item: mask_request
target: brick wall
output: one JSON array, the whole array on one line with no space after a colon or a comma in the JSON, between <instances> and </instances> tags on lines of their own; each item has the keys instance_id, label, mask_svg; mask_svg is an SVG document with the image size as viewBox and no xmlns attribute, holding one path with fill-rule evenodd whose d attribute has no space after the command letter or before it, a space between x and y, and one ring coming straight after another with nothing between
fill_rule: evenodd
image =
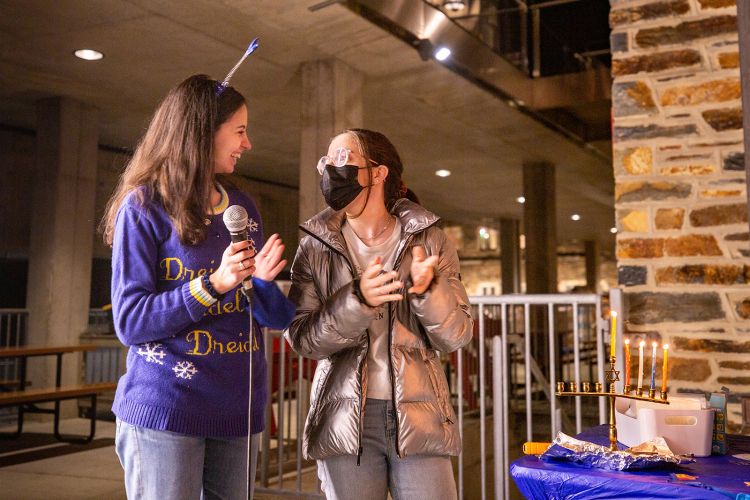
<instances>
[{"instance_id":1,"label":"brick wall","mask_svg":"<svg viewBox=\"0 0 750 500\"><path fill-rule=\"evenodd\" d=\"M741 97L735 0L611 0L611 43L613 54L613 135L618 272L618 279L626 294L626 330L631 337L646 336L671 344L670 392L714 391L725 385L734 392L730 421L736 425L740 419L737 397L750 395L750 260L742 134Z\"/></svg>"}]
</instances>

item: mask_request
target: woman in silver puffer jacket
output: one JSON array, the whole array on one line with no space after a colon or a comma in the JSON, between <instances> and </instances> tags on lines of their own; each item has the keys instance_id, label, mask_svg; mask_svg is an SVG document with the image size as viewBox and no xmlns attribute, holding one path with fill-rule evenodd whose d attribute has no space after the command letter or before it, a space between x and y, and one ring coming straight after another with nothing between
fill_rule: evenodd
<instances>
[{"instance_id":1,"label":"woman in silver puffer jacket","mask_svg":"<svg viewBox=\"0 0 750 500\"><path fill-rule=\"evenodd\" d=\"M296 315L285 335L289 343L302 356L319 360L312 385L311 406L305 426L303 448L305 457L318 460L319 475L327 498L386 499L389 489L394 500L402 498L448 499L457 497L449 455L458 455L461 446L457 421L437 351L452 352L471 340L473 322L465 290L460 281L457 251L437 225L440 218L403 197L406 190L401 179L403 167L394 146L381 133L353 128L335 137L318 165L323 194L329 207L300 226L308 235L302 239L292 269L291 300L297 304Z\"/></svg>"}]
</instances>

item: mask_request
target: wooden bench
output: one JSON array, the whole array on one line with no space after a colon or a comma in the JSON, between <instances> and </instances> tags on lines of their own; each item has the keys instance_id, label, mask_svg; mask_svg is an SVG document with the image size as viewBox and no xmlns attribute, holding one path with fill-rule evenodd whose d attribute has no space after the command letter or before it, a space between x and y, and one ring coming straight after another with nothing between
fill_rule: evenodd
<instances>
[{"instance_id":1,"label":"wooden bench","mask_svg":"<svg viewBox=\"0 0 750 500\"><path fill-rule=\"evenodd\" d=\"M50 402L54 402L56 407L52 410L46 410L38 408L34 408L33 412L54 413L54 435L59 441L70 442L88 443L92 440L95 434L97 396L102 393L113 391L117 388L117 383L97 383L42 389L28 389L4 393L0 393L0 407L19 406L19 413L18 428L16 432L11 434L2 434L1 437L17 437L23 432L23 414L30 410L24 409L25 405ZM88 436L82 438L78 437L66 437L60 434L59 429L60 418L59 413L59 403L64 400L76 399L86 397L91 398L90 416L90 432Z\"/></svg>"},{"instance_id":2,"label":"wooden bench","mask_svg":"<svg viewBox=\"0 0 750 500\"><path fill-rule=\"evenodd\" d=\"M57 439L64 442L81 443L89 443L93 438L95 433L96 413L96 401L99 394L116 390L115 382L105 383L85 384L61 387L62 354L66 353L92 351L96 349L96 345L84 344L63 346L32 346L0 348L0 358L16 358L20 360L19 378L16 390L8 392L0 392L0 407L7 407L14 406L18 407L18 424L16 433L0 434L1 438L16 438L22 434L25 413L48 413L54 415L54 434ZM87 437L61 435L59 431L60 417L60 401L80 398L91 398L90 419L90 433ZM47 388L27 388L26 373L28 357L57 356L55 387ZM54 409L37 408L36 404L54 402Z\"/></svg>"}]
</instances>

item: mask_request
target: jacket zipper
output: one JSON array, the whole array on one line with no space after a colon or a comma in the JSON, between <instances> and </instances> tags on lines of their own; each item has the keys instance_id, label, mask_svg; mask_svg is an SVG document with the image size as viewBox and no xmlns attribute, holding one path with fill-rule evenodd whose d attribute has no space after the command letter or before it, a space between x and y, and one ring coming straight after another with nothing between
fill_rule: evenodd
<instances>
[{"instance_id":1,"label":"jacket zipper","mask_svg":"<svg viewBox=\"0 0 750 500\"><path fill-rule=\"evenodd\" d=\"M394 326L394 322L392 316L392 304L388 302L388 314L389 318L388 325L388 356L391 385L391 398L395 414L396 433L395 444L396 451L399 458L403 458L401 454L400 445L400 426L398 409L395 398L395 377L392 356L393 347L392 340L392 331ZM405 252L414 238L414 234L410 234L405 241L400 253L396 257L394 261L394 270L399 268Z\"/></svg>"},{"instance_id":2,"label":"jacket zipper","mask_svg":"<svg viewBox=\"0 0 750 500\"><path fill-rule=\"evenodd\" d=\"M359 383L361 392L360 399L360 410L359 412L360 416L358 426L358 443L357 462L357 466L360 466L361 456L363 452L362 439L362 429L365 411L365 391L362 389L364 370L370 346L369 335L369 330L367 330L367 349L360 364L359 373Z\"/></svg>"}]
</instances>

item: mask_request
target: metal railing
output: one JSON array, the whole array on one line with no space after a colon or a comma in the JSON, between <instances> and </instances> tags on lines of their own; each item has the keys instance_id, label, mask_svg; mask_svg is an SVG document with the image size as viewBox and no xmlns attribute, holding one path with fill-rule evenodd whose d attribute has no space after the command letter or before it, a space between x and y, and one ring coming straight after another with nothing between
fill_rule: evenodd
<instances>
[{"instance_id":1,"label":"metal railing","mask_svg":"<svg viewBox=\"0 0 750 500\"><path fill-rule=\"evenodd\" d=\"M509 476L511 433L517 434L518 426L511 428L511 422L524 420L526 441L542 435L553 437L561 430L580 432L585 418L605 422L604 400L584 408L579 397L569 407L560 404L554 396L556 381L560 379L581 381L581 377L602 380L604 365L603 323L601 298L595 294L579 295L519 295L470 297L476 326L471 344L454 353L441 355L448 379L462 437L466 429L479 427L480 491L468 496L487 499L489 486L493 486L495 498L508 498L510 489ZM266 333L266 355L268 366L268 392L270 398L259 458L258 492L301 498L323 498L314 462L302 459L302 433L309 406L309 395L316 362L294 354L277 330ZM464 478L465 450L457 458L457 486L460 500L467 497ZM488 460L494 460L494 478L488 483ZM489 425L493 431L492 453L487 453Z\"/></svg>"},{"instance_id":2,"label":"metal railing","mask_svg":"<svg viewBox=\"0 0 750 500\"><path fill-rule=\"evenodd\" d=\"M549 421L549 435L551 439L565 426L569 432L582 430L584 415L580 398L575 398L573 409L564 409L554 397L556 380L570 372L573 380L580 384L583 363L588 362L590 373L596 372L596 378L602 380L604 366L603 323L601 319L601 297L592 295L516 295L493 297L472 297L479 329L478 342L482 345L489 344L492 379L492 394L485 393L484 383L480 391L485 405L480 406L481 499L487 498L487 475L486 430L487 406L492 407L494 478L493 482L494 498L508 498L510 493L509 468L511 457L518 455L510 452L511 436L519 436L521 428L525 427L525 440L532 441L548 432L534 426L534 412L541 412ZM488 332L487 326L496 318L500 318L500 332ZM598 422L605 422L605 408L602 400L598 405ZM513 380L522 377L523 387L519 393ZM524 417L525 425L512 417L516 413ZM574 412L574 423L568 420L566 410ZM485 349L479 352L480 359L485 356ZM520 448L522 440L513 443ZM511 429L511 420L517 424Z\"/></svg>"},{"instance_id":3,"label":"metal railing","mask_svg":"<svg viewBox=\"0 0 750 500\"><path fill-rule=\"evenodd\" d=\"M28 318L28 310L24 309L0 309L0 347L16 347L25 345L27 340ZM17 380L19 376L18 371L18 359L0 359L0 380L6 383Z\"/></svg>"},{"instance_id":4,"label":"metal railing","mask_svg":"<svg viewBox=\"0 0 750 500\"><path fill-rule=\"evenodd\" d=\"M24 309L0 309L0 347L16 347L25 345L27 341L28 319L28 310ZM19 371L20 361L18 358L6 358L0 360L0 391L11 391L16 389L20 380L20 375ZM0 423L7 424L16 420L16 412L14 408L4 408L0 410Z\"/></svg>"}]
</instances>

